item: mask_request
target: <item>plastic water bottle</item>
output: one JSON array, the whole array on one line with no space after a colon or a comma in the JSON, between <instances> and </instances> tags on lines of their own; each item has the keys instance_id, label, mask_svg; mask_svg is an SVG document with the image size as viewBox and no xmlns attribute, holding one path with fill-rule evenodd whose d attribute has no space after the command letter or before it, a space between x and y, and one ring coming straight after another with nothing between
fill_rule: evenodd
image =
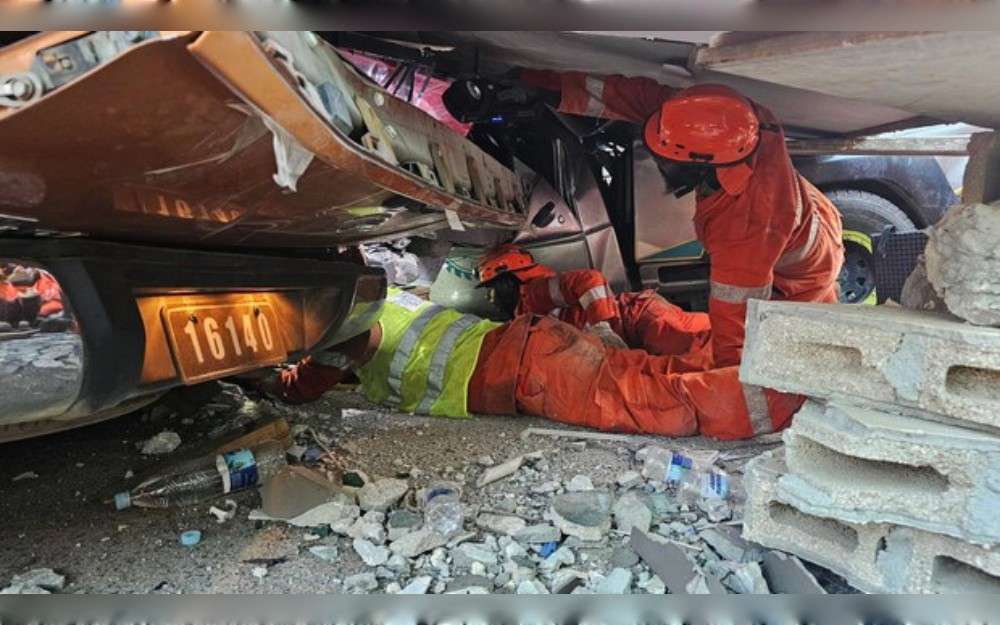
<instances>
[{"instance_id":1,"label":"plastic water bottle","mask_svg":"<svg viewBox=\"0 0 1000 625\"><path fill-rule=\"evenodd\" d=\"M464 509L460 499L460 489L456 484L447 482L433 483L427 487L424 498L425 522L428 527L445 536L453 534L461 530L464 522Z\"/></svg>"},{"instance_id":2,"label":"plastic water bottle","mask_svg":"<svg viewBox=\"0 0 1000 625\"><path fill-rule=\"evenodd\" d=\"M648 479L657 480L674 486L685 500L692 502L700 498L725 500L729 498L729 476L723 471L713 466L711 462L686 454L657 447L650 447L642 450L643 467L642 474Z\"/></svg>"},{"instance_id":3,"label":"plastic water bottle","mask_svg":"<svg viewBox=\"0 0 1000 625\"><path fill-rule=\"evenodd\" d=\"M250 448L236 450L216 455L209 455L172 466L168 471L145 480L130 491L121 492L115 495L114 502L118 510L133 506L152 508L163 508L188 505L212 499L230 493L258 486L274 476L286 463L284 446L277 441L267 441Z\"/></svg>"}]
</instances>

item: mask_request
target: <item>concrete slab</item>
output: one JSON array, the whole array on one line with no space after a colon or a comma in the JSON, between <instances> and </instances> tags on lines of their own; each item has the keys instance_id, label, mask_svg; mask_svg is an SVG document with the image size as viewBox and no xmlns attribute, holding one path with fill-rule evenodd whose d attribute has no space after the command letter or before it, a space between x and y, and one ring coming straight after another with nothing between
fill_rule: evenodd
<instances>
[{"instance_id":1,"label":"concrete slab","mask_svg":"<svg viewBox=\"0 0 1000 625\"><path fill-rule=\"evenodd\" d=\"M747 502L744 524L744 537L775 549L785 551L829 569L843 577L859 590L872 593L911 593L1000 592L1000 549L993 550L963 542L955 538L891 524L858 524L829 519L802 512L778 497L778 482L787 471L782 455L776 451L766 453L748 463L746 472Z\"/></svg>"},{"instance_id":2,"label":"concrete slab","mask_svg":"<svg viewBox=\"0 0 1000 625\"><path fill-rule=\"evenodd\" d=\"M811 304L751 300L748 309L746 343L739 377L743 382L823 398L832 398L879 407L892 412L906 412L918 416L996 430L1000 428L1000 329L972 326L949 315L891 307Z\"/></svg>"},{"instance_id":3,"label":"concrete slab","mask_svg":"<svg viewBox=\"0 0 1000 625\"><path fill-rule=\"evenodd\" d=\"M779 480L778 497L806 513L858 523L888 522L945 534L984 545L1000 543L1000 437L963 428L852 406L819 403L811 400L804 405L785 434L785 459L790 472Z\"/></svg>"}]
</instances>

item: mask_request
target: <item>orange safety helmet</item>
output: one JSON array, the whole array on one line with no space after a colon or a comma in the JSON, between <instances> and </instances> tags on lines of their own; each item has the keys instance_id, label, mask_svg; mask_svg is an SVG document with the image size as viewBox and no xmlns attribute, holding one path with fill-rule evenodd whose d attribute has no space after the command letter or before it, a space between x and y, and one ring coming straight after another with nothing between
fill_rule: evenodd
<instances>
[{"instance_id":1,"label":"orange safety helmet","mask_svg":"<svg viewBox=\"0 0 1000 625\"><path fill-rule=\"evenodd\" d=\"M532 255L527 251L513 244L502 244L485 253L479 263L479 276L480 286L484 286L499 276L506 273L512 273L523 283L536 278L553 276L555 272L543 265L536 263Z\"/></svg>"},{"instance_id":2,"label":"orange safety helmet","mask_svg":"<svg viewBox=\"0 0 1000 625\"><path fill-rule=\"evenodd\" d=\"M659 156L672 161L713 165L720 183L729 193L739 193L746 185L753 168L746 162L759 145L761 125L752 103L736 91L723 85L706 84L693 86L679 92L662 103L659 111L650 116L645 125L644 138L647 147Z\"/></svg>"}]
</instances>

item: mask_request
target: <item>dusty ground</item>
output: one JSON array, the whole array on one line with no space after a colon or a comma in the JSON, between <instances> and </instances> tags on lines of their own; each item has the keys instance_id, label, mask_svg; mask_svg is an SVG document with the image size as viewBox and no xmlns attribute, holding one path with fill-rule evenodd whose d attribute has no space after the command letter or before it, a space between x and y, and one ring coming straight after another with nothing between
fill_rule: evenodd
<instances>
[{"instance_id":1,"label":"dusty ground","mask_svg":"<svg viewBox=\"0 0 1000 625\"><path fill-rule=\"evenodd\" d=\"M0 586L6 585L14 574L36 567L49 567L67 576L64 592L115 593L183 592L230 593L337 592L346 576L369 570L352 550L350 539L333 534L312 540L309 531L279 523L248 521L247 513L260 504L255 490L234 496L240 507L236 518L220 526L207 512L208 504L173 510L128 509L117 513L106 501L112 494L135 484L138 478L165 459L140 455L135 445L167 428L178 433L184 442L166 461L205 441L210 431L233 417L233 410L223 408L212 417L191 409L195 404L174 401L165 409L146 410L114 420L50 436L0 445L0 516L5 522L0 544ZM581 443L545 437L520 437L528 427L553 428L553 423L535 419L482 417L464 421L370 412L342 418L341 407L372 408L354 392L339 391L306 408L276 409L294 424L309 424L342 452L345 464L374 476L406 476L414 487L442 477L466 483L466 504L485 508L508 506L530 520L542 513L526 495L526 482L499 481L478 492L474 485L481 472L484 456L498 463L519 453L545 451L544 471L530 478L539 482L551 479L567 481L578 473L589 475L597 488L612 484L617 476L634 465L633 453L644 444ZM340 560L331 564L306 551L316 544L338 545ZM203 531L203 541L192 550L179 545L178 535L189 528ZM591 566L605 566L610 550L624 538L614 536L602 553L593 553ZM14 476L33 470L39 477L12 481ZM684 445L710 446L709 440L684 440ZM255 577L252 569L262 566L268 570L263 578ZM732 454L746 457L756 450L744 447ZM739 459L728 468L739 469ZM124 479L129 470L137 477Z\"/></svg>"}]
</instances>

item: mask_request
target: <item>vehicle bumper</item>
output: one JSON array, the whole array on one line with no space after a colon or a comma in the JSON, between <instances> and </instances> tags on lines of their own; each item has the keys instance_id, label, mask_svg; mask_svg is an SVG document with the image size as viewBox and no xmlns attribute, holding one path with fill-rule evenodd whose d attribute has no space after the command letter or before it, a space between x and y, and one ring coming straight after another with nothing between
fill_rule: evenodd
<instances>
[{"instance_id":1,"label":"vehicle bumper","mask_svg":"<svg viewBox=\"0 0 1000 625\"><path fill-rule=\"evenodd\" d=\"M175 347L170 344L162 312L173 306L199 306L245 300L265 303L273 309L287 361L292 361L366 331L377 319L387 289L383 272L352 263L255 255L179 250L65 239L61 240L4 240L3 260L34 264L48 270L59 282L71 324L59 332L6 331L0 335L0 440L19 437L20 426L5 435L4 427L41 421L73 424L92 421L96 414L119 415L121 408L185 383ZM239 371L230 369L187 382L219 378ZM244 363L239 372L262 366Z\"/></svg>"}]
</instances>

